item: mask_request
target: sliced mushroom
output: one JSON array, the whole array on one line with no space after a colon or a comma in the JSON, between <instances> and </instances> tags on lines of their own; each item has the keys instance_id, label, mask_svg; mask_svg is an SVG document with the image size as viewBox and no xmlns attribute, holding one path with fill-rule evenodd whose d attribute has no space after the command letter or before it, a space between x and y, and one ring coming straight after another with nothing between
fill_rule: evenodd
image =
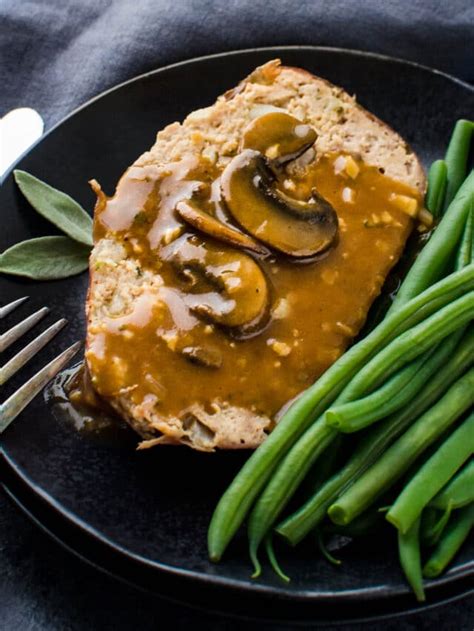
<instances>
[{"instance_id":1,"label":"sliced mushroom","mask_svg":"<svg viewBox=\"0 0 474 631\"><path fill-rule=\"evenodd\" d=\"M196 281L186 293L185 301L191 311L206 320L233 329L236 335L246 335L259 330L268 321L270 296L266 277L257 263L248 255L235 249L205 241L195 235L184 235L162 250L163 259L170 261L183 276L191 270Z\"/></svg>"},{"instance_id":2,"label":"sliced mushroom","mask_svg":"<svg viewBox=\"0 0 474 631\"><path fill-rule=\"evenodd\" d=\"M191 201L180 201L176 207L176 212L182 219L195 228L208 235L225 243L238 247L244 248L259 253L263 254L267 252L265 248L248 235L231 228L202 210L197 205Z\"/></svg>"},{"instance_id":3,"label":"sliced mushroom","mask_svg":"<svg viewBox=\"0 0 474 631\"><path fill-rule=\"evenodd\" d=\"M235 220L250 234L277 250L293 257L311 257L328 249L336 238L338 225L337 216L331 205L314 190L310 199L306 201L300 201L289 197L277 188L275 179L266 159L257 151L246 149L232 160L223 172L221 180L222 193L228 209Z\"/></svg>"},{"instance_id":4,"label":"sliced mushroom","mask_svg":"<svg viewBox=\"0 0 474 631\"><path fill-rule=\"evenodd\" d=\"M182 355L184 356L192 363L209 368L219 368L222 364L222 355L217 349L209 347L197 346L186 346L181 351Z\"/></svg>"},{"instance_id":5,"label":"sliced mushroom","mask_svg":"<svg viewBox=\"0 0 474 631\"><path fill-rule=\"evenodd\" d=\"M258 151L278 165L287 162L296 158L313 145L317 138L317 134L313 128L287 113L272 111L257 118L248 125L243 134L242 149L252 149Z\"/></svg>"}]
</instances>

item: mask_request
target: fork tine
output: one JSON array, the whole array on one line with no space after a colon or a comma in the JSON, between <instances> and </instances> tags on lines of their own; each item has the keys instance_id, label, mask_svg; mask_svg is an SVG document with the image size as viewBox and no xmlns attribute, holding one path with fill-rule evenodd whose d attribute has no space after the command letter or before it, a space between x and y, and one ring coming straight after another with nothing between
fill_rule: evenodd
<instances>
[{"instance_id":1,"label":"fork tine","mask_svg":"<svg viewBox=\"0 0 474 631\"><path fill-rule=\"evenodd\" d=\"M68 320L62 318L40 334L40 335L29 343L25 348L20 351L3 366L0 369L0 386L5 383L36 354L64 327Z\"/></svg>"},{"instance_id":2,"label":"fork tine","mask_svg":"<svg viewBox=\"0 0 474 631\"><path fill-rule=\"evenodd\" d=\"M2 319L19 306L29 299L29 296L25 296L10 303L0 308L0 319Z\"/></svg>"},{"instance_id":3,"label":"fork tine","mask_svg":"<svg viewBox=\"0 0 474 631\"><path fill-rule=\"evenodd\" d=\"M43 307L22 321L0 336L0 351L1 353L17 340L43 318L49 311L48 307Z\"/></svg>"},{"instance_id":4,"label":"fork tine","mask_svg":"<svg viewBox=\"0 0 474 631\"><path fill-rule=\"evenodd\" d=\"M0 433L2 433L8 426L57 373L71 360L78 351L82 344L78 341L71 346L54 359L30 379L6 400L0 407Z\"/></svg>"}]
</instances>

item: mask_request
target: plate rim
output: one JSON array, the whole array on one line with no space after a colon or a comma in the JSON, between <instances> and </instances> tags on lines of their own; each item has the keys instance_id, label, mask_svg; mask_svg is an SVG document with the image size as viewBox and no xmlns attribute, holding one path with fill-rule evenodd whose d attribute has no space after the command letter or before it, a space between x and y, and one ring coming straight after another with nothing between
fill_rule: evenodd
<instances>
[{"instance_id":1,"label":"plate rim","mask_svg":"<svg viewBox=\"0 0 474 631\"><path fill-rule=\"evenodd\" d=\"M368 603L372 602L387 601L396 597L402 597L410 593L409 587L390 588L389 592L384 586L371 588L369 594L364 594L362 590L349 590L342 592L327 592L320 594L306 590L294 591L273 585L253 583L244 583L241 579L237 579L185 569L155 561L134 553L112 541L104 534L92 527L63 506L29 479L7 455L2 447L1 452L6 466L28 487L29 491L48 504L51 509L56 511L71 524L79 528L88 535L126 558L131 559L165 575L170 574L211 587L215 585L243 593L269 595L298 602L314 603L325 602L333 604L361 600ZM2 184L11 175L17 164L21 161L55 130L85 109L104 97L133 83L139 82L173 69L215 59L255 53L273 53L282 55L288 51L324 52L400 64L442 77L473 93L474 86L448 73L417 62L379 53L340 47L301 45L285 45L281 46L255 47L228 51L184 59L137 75L115 85L85 101L56 123L15 161L0 180ZM461 580L468 578L474 574L474 565L469 563L460 567L453 575L447 574L440 578L427 583L427 592L434 591ZM419 610L429 608L429 604Z\"/></svg>"},{"instance_id":2,"label":"plate rim","mask_svg":"<svg viewBox=\"0 0 474 631\"><path fill-rule=\"evenodd\" d=\"M398 588L392 588L388 591L384 586L373 588L367 593L362 590L330 591L322 593L312 592L308 590L292 591L279 586L248 582L223 576L207 574L193 570L189 570L152 560L130 551L109 538L103 533L90 525L67 508L23 474L22 470L8 456L2 449L2 456L5 464L10 470L33 495L51 509L56 512L72 526L78 529L86 536L98 542L104 547L126 559L142 565L149 570L156 571L163 575L172 574L183 579L197 581L206 586L213 585L252 594L259 593L266 596L271 595L304 603L319 603L338 604L362 601L367 602L386 601L398 597L404 597L412 593L408 586L402 585ZM474 575L474 561L462 566L453 573L447 573L436 579L425 581L425 589L427 593L445 588L455 582L467 579Z\"/></svg>"},{"instance_id":3,"label":"plate rim","mask_svg":"<svg viewBox=\"0 0 474 631\"><path fill-rule=\"evenodd\" d=\"M225 603L220 607L213 604L205 606L198 602L159 591L159 596L175 604L184 604L192 609L206 613L210 612L228 616L233 619L272 624L293 624L299 628L305 628L309 624L319 626L348 625L399 619L418 614L451 604L468 597L474 595L474 586L469 587L461 592L444 596L439 599L420 603L413 600L412 604L408 607L394 611L357 616L352 614L343 618L305 616L298 618L292 618L275 615L271 617L248 613L243 613L239 610L231 609ZM19 510L48 536L64 549L88 565L129 586L142 592L155 593L157 590L136 582L128 577L109 567L99 559L85 553L64 539L59 532L62 526L51 528L44 520L44 515L38 516L38 510L32 509L15 487L15 482L11 483L2 483L2 487L7 497ZM66 528L76 529L78 524L66 522ZM46 511L54 509L46 503ZM59 518L65 520L67 519L61 514ZM30 492L30 488L26 486L27 491ZM291 604L291 598L286 601ZM165 571L162 577L166 577Z\"/></svg>"}]
</instances>

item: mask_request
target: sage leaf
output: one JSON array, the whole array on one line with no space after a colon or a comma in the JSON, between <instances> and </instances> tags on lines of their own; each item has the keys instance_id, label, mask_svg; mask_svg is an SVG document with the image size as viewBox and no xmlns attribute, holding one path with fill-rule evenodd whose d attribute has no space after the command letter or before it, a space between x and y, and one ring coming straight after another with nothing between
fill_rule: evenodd
<instances>
[{"instance_id":1,"label":"sage leaf","mask_svg":"<svg viewBox=\"0 0 474 631\"><path fill-rule=\"evenodd\" d=\"M50 186L27 172L20 170L14 170L14 176L15 180L21 191L36 211L74 240L89 246L93 246L92 231L92 220L85 210L74 200L68 195Z\"/></svg>"},{"instance_id":2,"label":"sage leaf","mask_svg":"<svg viewBox=\"0 0 474 631\"><path fill-rule=\"evenodd\" d=\"M87 269L90 252L90 248L65 236L46 236L25 241L15 244L0 255L0 272L13 275L25 277L36 280L49 280L65 278L78 274Z\"/></svg>"}]
</instances>

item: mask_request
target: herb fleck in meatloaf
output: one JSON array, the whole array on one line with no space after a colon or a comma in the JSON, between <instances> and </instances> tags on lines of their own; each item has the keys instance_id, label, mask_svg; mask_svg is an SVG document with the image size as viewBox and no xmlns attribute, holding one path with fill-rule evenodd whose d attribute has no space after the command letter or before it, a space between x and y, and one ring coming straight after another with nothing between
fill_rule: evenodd
<instances>
[{"instance_id":1,"label":"herb fleck in meatloaf","mask_svg":"<svg viewBox=\"0 0 474 631\"><path fill-rule=\"evenodd\" d=\"M262 442L283 408L322 373L341 354L360 329L384 279L401 254L424 193L426 179L417 157L399 135L359 105L343 90L303 70L284 66L276 59L259 68L234 89L219 97L215 104L192 113L181 123L173 123L158 133L155 144L124 173L112 198L106 197L96 182L91 182L98 197L95 212L95 244L90 261L90 285L86 308L88 320L86 359L93 386L142 437L141 448L157 444L186 444L198 450L253 448ZM295 247L310 240L325 236L313 249ZM260 225L251 225L259 212L267 213ZM292 142L300 148L292 153Z\"/></svg>"}]
</instances>

